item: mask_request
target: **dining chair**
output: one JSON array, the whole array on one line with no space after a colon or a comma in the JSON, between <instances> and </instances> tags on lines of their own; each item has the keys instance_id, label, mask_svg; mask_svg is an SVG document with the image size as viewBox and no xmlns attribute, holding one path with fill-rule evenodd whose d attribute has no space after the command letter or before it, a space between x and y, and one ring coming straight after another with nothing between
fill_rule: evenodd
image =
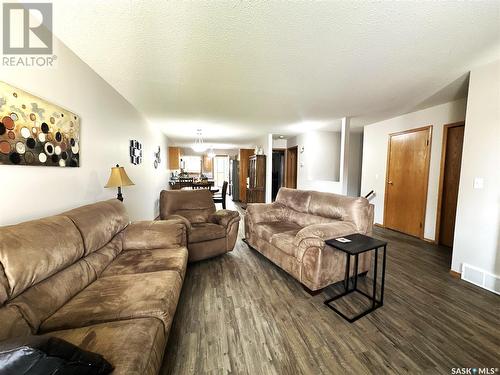
<instances>
[{"instance_id":1,"label":"dining chair","mask_svg":"<svg viewBox=\"0 0 500 375\"><path fill-rule=\"evenodd\" d=\"M192 187L193 183L193 178L179 178L179 182L180 188L187 187Z\"/></svg>"},{"instance_id":2,"label":"dining chair","mask_svg":"<svg viewBox=\"0 0 500 375\"><path fill-rule=\"evenodd\" d=\"M214 203L222 203L223 210L224 209L226 209L226 197L228 185L228 182L226 181L223 182L222 190L220 195L214 195L213 197Z\"/></svg>"}]
</instances>

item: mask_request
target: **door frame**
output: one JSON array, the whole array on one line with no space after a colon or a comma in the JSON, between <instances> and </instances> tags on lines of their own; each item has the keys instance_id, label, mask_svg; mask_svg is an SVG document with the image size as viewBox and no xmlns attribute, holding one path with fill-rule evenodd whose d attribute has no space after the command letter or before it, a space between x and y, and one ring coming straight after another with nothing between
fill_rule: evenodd
<instances>
[{"instance_id":1,"label":"door frame","mask_svg":"<svg viewBox=\"0 0 500 375\"><path fill-rule=\"evenodd\" d=\"M438 199L436 217L435 234L435 238L434 243L439 244L440 229L441 220L442 202L442 198L444 179L444 170L447 150L446 149L449 129L454 127L465 126L465 121L460 121L455 123L445 124L443 127L442 147L441 154L440 167L439 178Z\"/></svg>"},{"instance_id":2,"label":"door frame","mask_svg":"<svg viewBox=\"0 0 500 375\"><path fill-rule=\"evenodd\" d=\"M421 223L422 223L418 237L424 241L425 220L429 182L430 160L432 140L433 125L429 125L420 127L388 134L388 141L387 154L385 183L384 202L384 213L383 226L387 228L386 224L387 216L387 196L390 166L391 144L392 137L415 132L426 130L428 131L427 148L424 173L425 185L422 198L423 202L423 208L421 216Z\"/></svg>"}]
</instances>

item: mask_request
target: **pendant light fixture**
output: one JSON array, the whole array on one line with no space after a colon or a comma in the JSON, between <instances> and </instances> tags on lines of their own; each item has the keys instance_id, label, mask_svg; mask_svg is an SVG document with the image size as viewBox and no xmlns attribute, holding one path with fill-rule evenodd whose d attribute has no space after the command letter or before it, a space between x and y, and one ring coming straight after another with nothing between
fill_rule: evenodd
<instances>
[{"instance_id":1,"label":"pendant light fixture","mask_svg":"<svg viewBox=\"0 0 500 375\"><path fill-rule=\"evenodd\" d=\"M193 145L192 144L192 149L196 152L201 152L199 153L206 151L207 147L204 143L202 137L202 131L201 129L197 129L197 136Z\"/></svg>"}]
</instances>

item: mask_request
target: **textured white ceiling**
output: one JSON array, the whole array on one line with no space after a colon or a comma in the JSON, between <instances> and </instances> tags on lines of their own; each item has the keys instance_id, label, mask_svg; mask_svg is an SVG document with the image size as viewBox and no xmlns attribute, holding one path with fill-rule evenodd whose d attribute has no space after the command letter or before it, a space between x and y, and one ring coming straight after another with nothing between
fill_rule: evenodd
<instances>
[{"instance_id":1,"label":"textured white ceiling","mask_svg":"<svg viewBox=\"0 0 500 375\"><path fill-rule=\"evenodd\" d=\"M248 142L266 133L293 134L308 128L336 127L341 116L352 116L354 125L363 125L371 121L394 116L419 107L439 104L465 95L467 72L474 66L500 57L500 1L422 2L183 2L174 1L90 0L82 1L54 0L55 34L150 120L179 142L194 137L198 128L202 128L205 139L229 143Z\"/></svg>"}]
</instances>

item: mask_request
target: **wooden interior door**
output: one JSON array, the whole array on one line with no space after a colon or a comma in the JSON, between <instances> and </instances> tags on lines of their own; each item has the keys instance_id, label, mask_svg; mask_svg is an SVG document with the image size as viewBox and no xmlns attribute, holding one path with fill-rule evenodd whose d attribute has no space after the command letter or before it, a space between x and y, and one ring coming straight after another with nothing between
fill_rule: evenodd
<instances>
[{"instance_id":1,"label":"wooden interior door","mask_svg":"<svg viewBox=\"0 0 500 375\"><path fill-rule=\"evenodd\" d=\"M286 154L286 162L285 183L285 187L290 188L297 188L297 175L298 153L298 147L296 146L287 149Z\"/></svg>"},{"instance_id":2,"label":"wooden interior door","mask_svg":"<svg viewBox=\"0 0 500 375\"><path fill-rule=\"evenodd\" d=\"M239 161L240 159L239 168L239 190L240 198L239 196L240 201L246 203L247 201L247 181L249 165L249 159L254 153L254 149L239 149Z\"/></svg>"},{"instance_id":3,"label":"wooden interior door","mask_svg":"<svg viewBox=\"0 0 500 375\"><path fill-rule=\"evenodd\" d=\"M438 208L438 226L437 231L439 244L451 247L453 246L455 224L461 166L464 132L464 123L448 125L444 127L443 142L443 147L441 165L441 184Z\"/></svg>"},{"instance_id":4,"label":"wooden interior door","mask_svg":"<svg viewBox=\"0 0 500 375\"><path fill-rule=\"evenodd\" d=\"M431 134L432 126L391 134L389 138L387 171L385 195L384 226L404 233L423 238L426 205L427 197Z\"/></svg>"}]
</instances>

